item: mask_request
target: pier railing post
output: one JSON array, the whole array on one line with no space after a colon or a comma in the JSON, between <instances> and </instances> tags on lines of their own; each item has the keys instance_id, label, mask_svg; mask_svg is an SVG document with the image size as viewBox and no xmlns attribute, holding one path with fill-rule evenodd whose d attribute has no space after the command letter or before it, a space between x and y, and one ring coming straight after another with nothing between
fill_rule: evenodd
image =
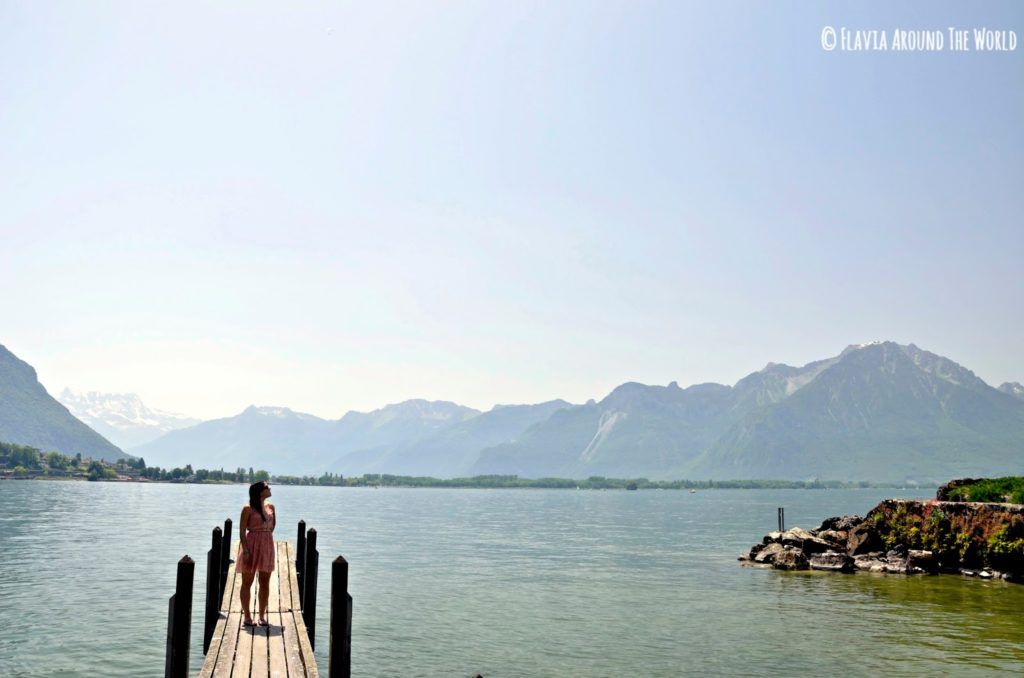
<instances>
[{"instance_id":1,"label":"pier railing post","mask_svg":"<svg viewBox=\"0 0 1024 678\"><path fill-rule=\"evenodd\" d=\"M295 556L296 560L295 565L296 575L300 604L303 599L304 585L305 552L306 546L306 524L304 520L298 521L298 531Z\"/></svg>"},{"instance_id":2,"label":"pier railing post","mask_svg":"<svg viewBox=\"0 0 1024 678\"><path fill-rule=\"evenodd\" d=\"M203 650L204 656L207 652L219 617L222 555L223 547L223 535L220 527L215 527L212 532L211 547L207 554L206 585L205 615L204 620Z\"/></svg>"},{"instance_id":3,"label":"pier railing post","mask_svg":"<svg viewBox=\"0 0 1024 678\"><path fill-rule=\"evenodd\" d=\"M315 624L319 554L316 548L317 534L315 528L310 528L307 533L305 542L305 557L303 578L304 582L304 589L302 595L302 610L303 620L306 627L311 647L315 649Z\"/></svg>"},{"instance_id":4,"label":"pier railing post","mask_svg":"<svg viewBox=\"0 0 1024 678\"><path fill-rule=\"evenodd\" d=\"M165 661L165 678L186 678L188 674L189 656L189 644L192 610L192 602L194 571L194 562L187 554L177 563L175 594L169 598L168 609L168 628Z\"/></svg>"},{"instance_id":5,"label":"pier railing post","mask_svg":"<svg viewBox=\"0 0 1024 678\"><path fill-rule=\"evenodd\" d=\"M348 563L342 556L338 556L332 564L331 600L329 642L329 678L351 678L351 643L352 597L347 591L348 579Z\"/></svg>"},{"instance_id":6,"label":"pier railing post","mask_svg":"<svg viewBox=\"0 0 1024 678\"><path fill-rule=\"evenodd\" d=\"M221 604L223 607L223 594L226 589L227 576L230 565L233 562L231 556L231 551L233 532L233 524L231 518L227 518L224 522L222 545L220 582L221 600Z\"/></svg>"}]
</instances>

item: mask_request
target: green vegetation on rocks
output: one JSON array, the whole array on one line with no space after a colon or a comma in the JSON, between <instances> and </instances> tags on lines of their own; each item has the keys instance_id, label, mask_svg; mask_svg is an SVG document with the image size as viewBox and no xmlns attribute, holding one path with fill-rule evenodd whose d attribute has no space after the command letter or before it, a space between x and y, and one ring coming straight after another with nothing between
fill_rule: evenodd
<instances>
[{"instance_id":1,"label":"green vegetation on rocks","mask_svg":"<svg viewBox=\"0 0 1024 678\"><path fill-rule=\"evenodd\" d=\"M931 551L941 567L949 568L973 568L990 567L998 571L1024 572L1024 507L1009 504L1005 505L931 501L927 502L888 500L880 504L867 515L866 520L877 531L886 550L901 547L908 549Z\"/></svg>"},{"instance_id":2,"label":"green vegetation on rocks","mask_svg":"<svg viewBox=\"0 0 1024 678\"><path fill-rule=\"evenodd\" d=\"M1016 476L987 479L970 479L953 482L947 485L946 498L951 501L992 502L1009 502L1019 504L1024 504L1024 477Z\"/></svg>"}]
</instances>

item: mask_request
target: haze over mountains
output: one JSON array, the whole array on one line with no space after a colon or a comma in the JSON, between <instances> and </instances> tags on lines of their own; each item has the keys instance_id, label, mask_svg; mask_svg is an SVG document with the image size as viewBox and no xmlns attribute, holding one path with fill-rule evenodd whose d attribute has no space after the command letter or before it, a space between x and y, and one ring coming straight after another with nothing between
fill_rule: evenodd
<instances>
[{"instance_id":1,"label":"haze over mountains","mask_svg":"<svg viewBox=\"0 0 1024 678\"><path fill-rule=\"evenodd\" d=\"M201 420L148 407L142 401L137 394L111 394L94 392L78 393L66 387L57 399L75 416L111 442L123 449L129 449L153 440L171 431L199 424Z\"/></svg>"},{"instance_id":2,"label":"haze over mountains","mask_svg":"<svg viewBox=\"0 0 1024 678\"><path fill-rule=\"evenodd\" d=\"M700 384L686 388L625 383L600 400L576 406L560 400L534 405L500 407L484 413L443 402L409 401L369 413L350 413L333 422L279 408L251 408L241 415L176 432L135 450L152 463L179 463L203 457L227 467L249 465L255 459L279 472L316 473L326 470L348 474L377 473L447 476L483 474L516 474L528 477L586 477L592 475L663 478L829 478L883 481L937 481L963 474L1019 473L1024 467L1024 388L1010 382L994 389L959 364L912 345L876 342L851 346L838 355L797 367L773 363L732 385Z\"/></svg>"},{"instance_id":3,"label":"haze over mountains","mask_svg":"<svg viewBox=\"0 0 1024 678\"><path fill-rule=\"evenodd\" d=\"M772 363L731 386L709 383L687 387L624 383L601 400L575 406L560 399L533 405L497 406L486 413L445 401L410 400L367 413L351 412L333 421L279 407L250 407L239 415L175 430L129 451L153 465L218 468L261 467L278 474L385 473L446 477L481 474L516 474L527 477L583 477L592 476L712 479L780 478L934 482L965 475L1019 474L1024 468L1024 387L1014 381L994 388L957 363L912 345L877 342L847 347L841 354L798 367Z\"/></svg>"},{"instance_id":4,"label":"haze over mountains","mask_svg":"<svg viewBox=\"0 0 1024 678\"><path fill-rule=\"evenodd\" d=\"M509 440L533 423L543 420L556 408L569 405L563 401L532 405L497 407L487 413L445 401L409 400L367 413L350 412L337 420L327 420L281 407L250 407L236 417L214 420L168 434L155 441L132 449L132 453L144 457L148 463L173 466L200 462L206 467L231 469L237 467L262 466L280 473L315 474L342 469L349 475L371 472L447 475L462 473L474 462L480 449Z\"/></svg>"},{"instance_id":5,"label":"haze over mountains","mask_svg":"<svg viewBox=\"0 0 1024 678\"><path fill-rule=\"evenodd\" d=\"M935 481L959 475L1019 473L1024 467L1024 401L1003 390L994 389L959 364L915 347L886 342L852 346L835 357L798 367L772 364L729 387L711 383L684 388L623 384L602 401L557 413L548 421L523 434L518 441L482 451L473 473L514 473L577 477L589 475L707 478L833 478L884 481Z\"/></svg>"}]
</instances>

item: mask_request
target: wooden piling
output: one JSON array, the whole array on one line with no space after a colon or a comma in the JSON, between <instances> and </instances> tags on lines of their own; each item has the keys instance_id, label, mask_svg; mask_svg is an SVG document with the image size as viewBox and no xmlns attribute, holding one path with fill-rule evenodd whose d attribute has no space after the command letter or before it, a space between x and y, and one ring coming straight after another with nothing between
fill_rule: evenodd
<instances>
[{"instance_id":1,"label":"wooden piling","mask_svg":"<svg viewBox=\"0 0 1024 678\"><path fill-rule=\"evenodd\" d=\"M311 646L315 649L315 624L319 554L316 548L317 538L316 528L310 528L306 533L305 556L303 578L304 582L302 594L302 613Z\"/></svg>"},{"instance_id":2,"label":"wooden piling","mask_svg":"<svg viewBox=\"0 0 1024 678\"><path fill-rule=\"evenodd\" d=\"M214 630L218 620L221 596L221 574L222 552L226 550L223 544L223 535L220 527L216 527L212 530L211 547L207 554L206 585L203 644L203 654L207 653Z\"/></svg>"},{"instance_id":3,"label":"wooden piling","mask_svg":"<svg viewBox=\"0 0 1024 678\"><path fill-rule=\"evenodd\" d=\"M298 521L298 531L296 545L296 557L295 566L300 602L300 608L304 589L304 576L305 560L306 538L306 524L304 520Z\"/></svg>"},{"instance_id":4,"label":"wooden piling","mask_svg":"<svg viewBox=\"0 0 1024 678\"><path fill-rule=\"evenodd\" d=\"M777 510L778 518L778 530L781 532L785 530L784 508L779 506Z\"/></svg>"},{"instance_id":5,"label":"wooden piling","mask_svg":"<svg viewBox=\"0 0 1024 678\"><path fill-rule=\"evenodd\" d=\"M222 593L226 590L226 586L229 567L233 561L230 554L232 542L233 523L231 518L227 518L224 523L222 543L221 564L220 590Z\"/></svg>"},{"instance_id":6,"label":"wooden piling","mask_svg":"<svg viewBox=\"0 0 1024 678\"><path fill-rule=\"evenodd\" d=\"M168 628L165 661L165 678L187 678L189 670L189 644L192 610L192 602L194 571L194 561L186 554L177 564L175 592L169 599L168 608Z\"/></svg>"},{"instance_id":7,"label":"wooden piling","mask_svg":"<svg viewBox=\"0 0 1024 678\"><path fill-rule=\"evenodd\" d=\"M330 678L351 678L351 641L352 597L347 591L348 579L348 563L342 556L338 556L332 564L331 603L328 657L329 661L328 674Z\"/></svg>"}]
</instances>

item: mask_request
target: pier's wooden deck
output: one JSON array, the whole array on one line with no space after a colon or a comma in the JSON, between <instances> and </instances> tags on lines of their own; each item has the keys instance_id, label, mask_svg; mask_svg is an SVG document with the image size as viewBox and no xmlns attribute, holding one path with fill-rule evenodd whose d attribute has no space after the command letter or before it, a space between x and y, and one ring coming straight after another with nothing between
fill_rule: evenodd
<instances>
[{"instance_id":1,"label":"pier's wooden deck","mask_svg":"<svg viewBox=\"0 0 1024 678\"><path fill-rule=\"evenodd\" d=\"M200 678L318 677L318 671L301 612L294 558L294 546L288 542L280 540L277 544L275 569L270 578L268 613L269 627L246 627L242 625L243 617L240 600L242 575L236 572L234 563L230 566L218 621L200 674ZM258 619L258 578L254 577L251 595L251 609L254 619ZM238 541L234 541L232 554L237 552Z\"/></svg>"}]
</instances>

